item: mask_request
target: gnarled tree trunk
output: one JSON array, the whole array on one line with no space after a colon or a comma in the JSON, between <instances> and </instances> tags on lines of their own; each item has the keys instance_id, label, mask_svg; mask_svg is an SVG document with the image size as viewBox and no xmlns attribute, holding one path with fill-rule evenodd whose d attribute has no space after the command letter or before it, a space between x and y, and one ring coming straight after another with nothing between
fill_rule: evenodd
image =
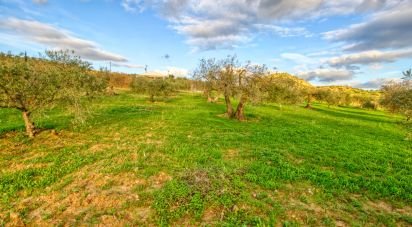
<instances>
[{"instance_id":1,"label":"gnarled tree trunk","mask_svg":"<svg viewBox=\"0 0 412 227\"><path fill-rule=\"evenodd\" d=\"M213 101L211 94L211 92L209 91L206 92L207 97L207 101L210 103L214 102Z\"/></svg>"},{"instance_id":2,"label":"gnarled tree trunk","mask_svg":"<svg viewBox=\"0 0 412 227\"><path fill-rule=\"evenodd\" d=\"M231 103L230 97L227 95L225 95L226 110L226 114L230 117L232 117L234 112L233 107Z\"/></svg>"},{"instance_id":3,"label":"gnarled tree trunk","mask_svg":"<svg viewBox=\"0 0 412 227\"><path fill-rule=\"evenodd\" d=\"M310 94L308 94L307 99L307 104L305 108L310 109L312 108L312 104L311 106L312 102L312 95Z\"/></svg>"},{"instance_id":4,"label":"gnarled tree trunk","mask_svg":"<svg viewBox=\"0 0 412 227\"><path fill-rule=\"evenodd\" d=\"M238 105L235 113L234 116L237 120L242 121L246 119L244 113L244 108L247 101L247 98L244 96L242 96Z\"/></svg>"},{"instance_id":5,"label":"gnarled tree trunk","mask_svg":"<svg viewBox=\"0 0 412 227\"><path fill-rule=\"evenodd\" d=\"M35 135L35 126L30 117L31 113L28 111L26 110L22 112L22 115L25 123L26 131L27 135L31 138L33 138Z\"/></svg>"}]
</instances>

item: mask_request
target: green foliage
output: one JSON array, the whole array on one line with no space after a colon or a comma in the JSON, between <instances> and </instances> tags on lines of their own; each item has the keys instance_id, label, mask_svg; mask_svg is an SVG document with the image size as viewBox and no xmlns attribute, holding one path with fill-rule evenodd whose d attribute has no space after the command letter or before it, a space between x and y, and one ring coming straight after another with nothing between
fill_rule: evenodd
<instances>
[{"instance_id":1,"label":"green foliage","mask_svg":"<svg viewBox=\"0 0 412 227\"><path fill-rule=\"evenodd\" d=\"M320 102L326 103L330 106L345 106L349 107L350 106L363 108L368 109L375 109L375 110L379 108L378 101L381 95L379 91L368 91L354 88L346 86L325 86L323 87L317 87L314 93L315 98Z\"/></svg>"},{"instance_id":2,"label":"green foliage","mask_svg":"<svg viewBox=\"0 0 412 227\"><path fill-rule=\"evenodd\" d=\"M410 70L405 70L407 71L403 72L403 78L401 78L405 81L412 80L412 69L408 69Z\"/></svg>"},{"instance_id":3,"label":"green foliage","mask_svg":"<svg viewBox=\"0 0 412 227\"><path fill-rule=\"evenodd\" d=\"M308 83L291 75L284 73L278 73L267 77L262 83L262 89L264 93L263 95L265 100L279 104L299 104L303 102L307 95L307 91L312 86Z\"/></svg>"},{"instance_id":4,"label":"green foliage","mask_svg":"<svg viewBox=\"0 0 412 227\"><path fill-rule=\"evenodd\" d=\"M249 102L256 102L261 100L261 87L263 78L268 75L268 71L266 65L257 65L253 64L249 61L242 65L239 61L236 56L228 56L222 60L210 59L202 59L194 73L194 78L204 82L205 85L204 92L208 98L208 102L212 100L212 94L215 90L218 93L223 94L226 105L226 115L231 118L235 118L238 120L245 120L244 109L245 105ZM233 97L237 97L239 101L236 111L233 109L232 100Z\"/></svg>"},{"instance_id":5,"label":"green foliage","mask_svg":"<svg viewBox=\"0 0 412 227\"><path fill-rule=\"evenodd\" d=\"M391 111L391 112L400 113L406 116L407 120L410 120L412 117L412 80L408 79L409 77L410 71L407 73L405 73L405 80L399 83L393 82L388 83L381 88L384 94L381 100L381 104Z\"/></svg>"},{"instance_id":6,"label":"green foliage","mask_svg":"<svg viewBox=\"0 0 412 227\"><path fill-rule=\"evenodd\" d=\"M90 68L90 64L81 60L80 58L67 51L46 51L46 57L40 58L32 58L21 55L10 55L0 54L0 108L11 108L19 110L24 113L29 125L29 118L31 113L41 112L50 109L59 105L68 107L76 113L81 113L83 97L92 97L101 93L106 87L106 81L89 75Z\"/></svg>"},{"instance_id":7,"label":"green foliage","mask_svg":"<svg viewBox=\"0 0 412 227\"><path fill-rule=\"evenodd\" d=\"M148 95L151 102L155 102L155 97L163 97L165 98L170 96L175 90L174 82L173 84L174 79L170 78L153 78L155 79L144 77L135 77L131 85L131 90L138 94L144 94Z\"/></svg>"}]
</instances>

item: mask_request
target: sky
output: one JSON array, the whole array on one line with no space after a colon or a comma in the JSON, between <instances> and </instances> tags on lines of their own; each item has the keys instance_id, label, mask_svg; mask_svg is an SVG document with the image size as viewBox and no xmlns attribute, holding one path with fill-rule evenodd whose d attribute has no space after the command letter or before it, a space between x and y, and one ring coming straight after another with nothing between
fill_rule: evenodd
<instances>
[{"instance_id":1,"label":"sky","mask_svg":"<svg viewBox=\"0 0 412 227\"><path fill-rule=\"evenodd\" d=\"M240 61L264 64L269 68L278 71L291 73L316 85L347 85L368 89L376 89L389 80L399 80L402 76L402 72L412 67L412 0L301 0L297 1L285 0L0 0L0 52L25 53L36 56L45 50L64 49L73 50L84 59L90 61L96 69L112 66L112 71L135 73L151 72L189 77L201 58L224 58L229 55L236 55Z\"/></svg>"}]
</instances>

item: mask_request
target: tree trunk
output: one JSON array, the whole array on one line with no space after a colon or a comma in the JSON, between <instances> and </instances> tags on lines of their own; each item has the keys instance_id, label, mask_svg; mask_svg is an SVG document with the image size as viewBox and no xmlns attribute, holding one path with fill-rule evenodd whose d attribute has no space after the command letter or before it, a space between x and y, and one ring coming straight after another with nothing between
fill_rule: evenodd
<instances>
[{"instance_id":1,"label":"tree trunk","mask_svg":"<svg viewBox=\"0 0 412 227\"><path fill-rule=\"evenodd\" d=\"M226 114L230 117L234 116L233 115L233 111L234 113L233 107L231 103L230 97L226 95L225 94L225 99L226 107L227 111L226 109Z\"/></svg>"},{"instance_id":2,"label":"tree trunk","mask_svg":"<svg viewBox=\"0 0 412 227\"><path fill-rule=\"evenodd\" d=\"M245 104L247 100L245 97L242 97L240 100L239 104L238 105L234 116L237 120L242 121L246 119L244 114L244 110Z\"/></svg>"},{"instance_id":3,"label":"tree trunk","mask_svg":"<svg viewBox=\"0 0 412 227\"><path fill-rule=\"evenodd\" d=\"M35 134L35 126L33 122L31 120L30 115L31 113L27 111L23 111L22 114L25 123L26 131L27 135L31 138L33 138Z\"/></svg>"},{"instance_id":4,"label":"tree trunk","mask_svg":"<svg viewBox=\"0 0 412 227\"><path fill-rule=\"evenodd\" d=\"M210 104L211 102L212 104L213 100L209 92L207 94L207 100Z\"/></svg>"},{"instance_id":5,"label":"tree trunk","mask_svg":"<svg viewBox=\"0 0 412 227\"><path fill-rule=\"evenodd\" d=\"M312 96L310 93L307 97L307 104L305 108L310 109L312 108L311 104L312 100Z\"/></svg>"}]
</instances>

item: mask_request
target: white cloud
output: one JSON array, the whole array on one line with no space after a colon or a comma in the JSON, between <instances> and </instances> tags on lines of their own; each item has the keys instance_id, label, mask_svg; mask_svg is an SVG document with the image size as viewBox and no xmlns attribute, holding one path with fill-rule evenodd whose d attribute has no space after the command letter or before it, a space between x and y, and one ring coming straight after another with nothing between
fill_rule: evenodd
<instances>
[{"instance_id":1,"label":"white cloud","mask_svg":"<svg viewBox=\"0 0 412 227\"><path fill-rule=\"evenodd\" d=\"M304 37L311 37L314 35L305 28L301 27L285 27L269 24L257 24L256 27L259 31L265 32L269 31L274 33L281 37L299 37L297 36Z\"/></svg>"},{"instance_id":2,"label":"white cloud","mask_svg":"<svg viewBox=\"0 0 412 227\"><path fill-rule=\"evenodd\" d=\"M146 73L143 74L147 75L162 76L174 75L176 77L186 77L189 75L189 71L187 69L176 67L170 66L165 69L167 70L156 70L150 71Z\"/></svg>"},{"instance_id":3,"label":"white cloud","mask_svg":"<svg viewBox=\"0 0 412 227\"><path fill-rule=\"evenodd\" d=\"M356 53L344 55L339 57L335 57L326 61L330 66L339 68L343 67L350 68L354 68L355 65L370 65L375 66L380 63L390 63L395 61L401 58L412 57L412 48L407 50L402 50L386 51L386 52L375 50Z\"/></svg>"},{"instance_id":4,"label":"white cloud","mask_svg":"<svg viewBox=\"0 0 412 227\"><path fill-rule=\"evenodd\" d=\"M312 58L310 58L302 54L296 53L282 53L281 56L282 58L293 61L297 63L304 64L310 64L315 62L316 61Z\"/></svg>"},{"instance_id":5,"label":"white cloud","mask_svg":"<svg viewBox=\"0 0 412 227\"><path fill-rule=\"evenodd\" d=\"M152 8L156 10L171 23L171 27L180 33L186 36L189 44L199 49L204 50L220 48L232 48L239 44L242 44L253 39L257 32L273 32L282 37L299 36L308 37L312 34L304 28L296 27L298 28L281 26L285 21L299 21L328 16L333 15L338 15L377 10L387 7L390 3L400 1L398 0L351 0L341 1L319 0L302 0L298 1L282 0L218 0L214 1L210 0L123 0L122 4L125 9L130 12L140 12L148 7Z\"/></svg>"},{"instance_id":6,"label":"white cloud","mask_svg":"<svg viewBox=\"0 0 412 227\"><path fill-rule=\"evenodd\" d=\"M144 2L143 0L123 0L121 4L124 9L129 12L141 12L145 9Z\"/></svg>"},{"instance_id":7,"label":"white cloud","mask_svg":"<svg viewBox=\"0 0 412 227\"><path fill-rule=\"evenodd\" d=\"M352 71L341 69L321 68L313 70L304 72L298 72L297 75L303 79L310 81L329 82L344 81L353 79L354 75L354 72Z\"/></svg>"},{"instance_id":8,"label":"white cloud","mask_svg":"<svg viewBox=\"0 0 412 227\"><path fill-rule=\"evenodd\" d=\"M383 11L375 14L366 22L352 25L347 28L328 32L324 34L325 38L332 41L342 42L346 44L345 49L349 51L361 51L379 49L391 49L408 48L412 47L412 43L410 37L412 37L412 25L411 21L412 9L412 1L404 1L403 3L398 4Z\"/></svg>"},{"instance_id":9,"label":"white cloud","mask_svg":"<svg viewBox=\"0 0 412 227\"><path fill-rule=\"evenodd\" d=\"M402 80L394 78L393 78L379 78L371 80L364 82L355 82L350 85L357 88L368 89L377 89L381 88L384 84L394 81L394 82L398 82Z\"/></svg>"},{"instance_id":10,"label":"white cloud","mask_svg":"<svg viewBox=\"0 0 412 227\"><path fill-rule=\"evenodd\" d=\"M8 19L0 19L0 30L21 39L38 44L43 45L50 49L63 49L74 50L76 54L88 60L106 61L123 62L129 61L123 56L102 49L95 43L91 41L75 37L69 32L60 28L47 24L32 20L26 20L14 18L10 18Z\"/></svg>"},{"instance_id":11,"label":"white cloud","mask_svg":"<svg viewBox=\"0 0 412 227\"><path fill-rule=\"evenodd\" d=\"M114 67L123 67L133 69L142 69L146 66L133 64L127 63L122 63L118 62L120 63L112 63L111 65Z\"/></svg>"}]
</instances>

